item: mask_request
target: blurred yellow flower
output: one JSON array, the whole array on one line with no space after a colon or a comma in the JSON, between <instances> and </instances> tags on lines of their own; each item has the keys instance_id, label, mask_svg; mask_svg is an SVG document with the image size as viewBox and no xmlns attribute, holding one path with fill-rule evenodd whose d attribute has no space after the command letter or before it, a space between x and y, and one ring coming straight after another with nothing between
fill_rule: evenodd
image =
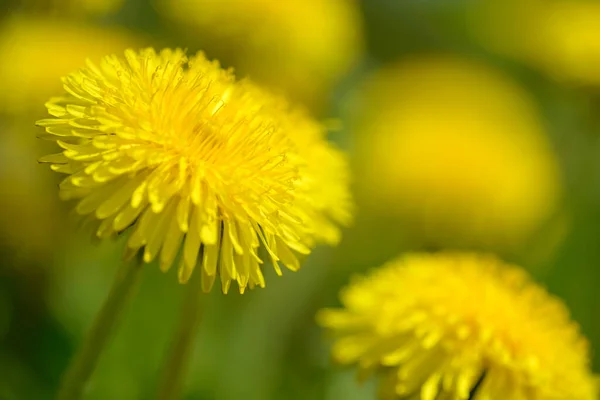
<instances>
[{"instance_id":1,"label":"blurred yellow flower","mask_svg":"<svg viewBox=\"0 0 600 400\"><path fill-rule=\"evenodd\" d=\"M61 89L62 85L59 78L77 68L85 62L86 57L99 58L108 53L122 51L128 47L139 43L140 39L124 31L113 29L105 29L70 23L57 19L17 15L13 15L4 21L0 29L0 103L0 112L19 113L38 108L50 96Z\"/></svg>"},{"instance_id":2,"label":"blurred yellow flower","mask_svg":"<svg viewBox=\"0 0 600 400\"><path fill-rule=\"evenodd\" d=\"M597 24L600 19L600 2L588 0L561 0L547 1L535 0L519 1L515 0L503 1L488 0L476 4L471 13L471 23L475 36L490 49L524 61L545 71L555 78L576 83L600 84L600 69L596 66L600 65L600 31Z\"/></svg>"},{"instance_id":3,"label":"blurred yellow flower","mask_svg":"<svg viewBox=\"0 0 600 400\"><path fill-rule=\"evenodd\" d=\"M205 38L203 45L226 55L241 73L248 74L253 79L285 93L313 108L318 108L325 103L334 85L356 62L362 50L362 26L358 7L354 0L198 0L162 0L160 10L197 38L198 33Z\"/></svg>"},{"instance_id":4,"label":"blurred yellow flower","mask_svg":"<svg viewBox=\"0 0 600 400\"><path fill-rule=\"evenodd\" d=\"M359 173L360 191L369 207L400 215L427 239L439 245L458 245L511 246L522 243L554 211L560 192L560 180L558 167L533 103L525 92L505 77L481 65L450 57L433 56L408 61L379 72L368 81L363 92L357 149L364 165Z\"/></svg>"},{"instance_id":5,"label":"blurred yellow flower","mask_svg":"<svg viewBox=\"0 0 600 400\"><path fill-rule=\"evenodd\" d=\"M590 369L588 343L571 320L564 304L531 281L525 272L517 267L505 264L491 256L455 253L411 254L394 261L365 277L356 280L341 293L344 309L323 309L318 316L320 324L330 329L337 339L332 350L334 359L343 364L356 364L365 376L377 371L382 375L380 399L421 399L554 400L558 399L597 400L597 382Z\"/></svg>"},{"instance_id":6,"label":"blurred yellow flower","mask_svg":"<svg viewBox=\"0 0 600 400\"><path fill-rule=\"evenodd\" d=\"M209 61L200 53L188 59L182 50L163 50L158 54L150 48L137 53L127 49L125 57L107 56L99 66L88 61L87 67L62 79L67 93L46 103L52 118L37 122L46 128L48 139L55 140L65 151L45 157L42 161L52 163L52 169L69 175L60 185L61 196L66 199L80 199L76 212L98 220L97 236L104 237L115 235L133 226L127 247L131 255L142 249L145 263L159 257L161 269L168 271L181 248L179 279L185 283L198 263L204 290L208 292L219 274L224 293L235 280L241 290L265 284L257 251L262 246L270 256L277 273L281 273L277 260L293 271L301 266L295 253L307 254L318 239L337 239L337 228L328 216L340 220L334 212L336 207L345 207L344 203L334 204L323 198L321 187L331 185L343 192L348 190L336 179L345 179L344 168L339 168L340 176L321 172L309 164L319 160L310 150L311 145L325 150L325 164L337 162L341 156L327 145L320 127L291 109L283 102L247 81L236 82L232 73ZM303 145L301 135L313 135ZM343 200L342 193L331 196Z\"/></svg>"}]
</instances>

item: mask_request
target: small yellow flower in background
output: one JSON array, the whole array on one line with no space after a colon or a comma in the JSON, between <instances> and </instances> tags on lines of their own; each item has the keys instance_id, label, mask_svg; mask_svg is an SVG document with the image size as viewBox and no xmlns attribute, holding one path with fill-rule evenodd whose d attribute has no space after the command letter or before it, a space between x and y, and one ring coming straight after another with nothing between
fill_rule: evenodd
<instances>
[{"instance_id":1,"label":"small yellow flower in background","mask_svg":"<svg viewBox=\"0 0 600 400\"><path fill-rule=\"evenodd\" d=\"M501 2L492 0L477 3L471 12L471 26L476 38L492 50L523 61L535 67L545 71L553 77L567 82L600 85L600 70L596 67L600 62L600 31L597 24L600 19L600 2L588 0L558 0L549 2L538 0L517 1L513 0Z\"/></svg>"},{"instance_id":2,"label":"small yellow flower in background","mask_svg":"<svg viewBox=\"0 0 600 400\"><path fill-rule=\"evenodd\" d=\"M425 56L400 63L378 72L367 81L362 95L361 120L357 126L357 151L363 165L357 175L361 187L358 193L366 194L364 207L401 216L405 221L405 226L424 236L426 240L439 245L481 245L492 248L512 247L523 243L554 211L560 195L560 173L557 163L534 105L527 93L501 74L488 67L457 58L441 56Z\"/></svg>"},{"instance_id":3,"label":"small yellow flower in background","mask_svg":"<svg viewBox=\"0 0 600 400\"><path fill-rule=\"evenodd\" d=\"M239 70L253 79L304 103L314 109L318 109L327 101L333 87L356 63L362 52L362 24L358 6L354 0L196 0L162 0L159 10L188 32L193 32L195 40L200 40L203 48L210 46L211 51L222 53L222 58L226 58Z\"/></svg>"},{"instance_id":4,"label":"small yellow flower in background","mask_svg":"<svg viewBox=\"0 0 600 400\"><path fill-rule=\"evenodd\" d=\"M52 164L52 169L69 175L60 185L61 198L78 199L77 212L98 220L97 236L110 237L132 227L128 242L129 254L142 250L145 263L158 258L162 270L169 270L181 249L179 276L181 282L187 281L195 267L199 265L204 290L209 291L218 275L226 293L232 281L236 281L242 293L246 287L265 286L258 249L263 247L280 275L279 260L292 271L301 267L296 254L307 254L317 241L337 239L336 219L344 222L345 214L337 215L336 208L347 206L342 202L333 204L330 199L344 199L347 192L345 165L338 168L339 176L310 164L324 158L324 164L342 162L343 158L326 143L323 128L275 97L248 81L236 81L232 73L209 61L200 53L189 59L182 50L164 50L158 53L148 48L138 53L128 49L124 57L108 56L98 65L88 61L87 67L62 79L67 93L46 103L52 118L38 121L38 125L46 127L47 138L56 141L65 151L41 159ZM341 191L325 199L323 187Z\"/></svg>"},{"instance_id":5,"label":"small yellow flower in background","mask_svg":"<svg viewBox=\"0 0 600 400\"><path fill-rule=\"evenodd\" d=\"M117 51L121 52L131 46L139 44L141 39L123 30L98 28L51 18L20 15L13 15L3 22L0 29L0 111L4 113L16 114L44 108L39 106L61 88L60 78L82 65L87 57L98 59L106 54Z\"/></svg>"},{"instance_id":6,"label":"small yellow flower in background","mask_svg":"<svg viewBox=\"0 0 600 400\"><path fill-rule=\"evenodd\" d=\"M340 294L344 309L323 309L318 316L319 323L328 329L337 337L332 351L334 359L341 364L357 364L362 375L378 372L382 375L380 399L408 399L549 400L553 399L597 400L597 382L590 369L588 345L562 302L531 281L523 270L486 255L455 253L435 254L412 254L393 261L367 276L354 281Z\"/></svg>"}]
</instances>

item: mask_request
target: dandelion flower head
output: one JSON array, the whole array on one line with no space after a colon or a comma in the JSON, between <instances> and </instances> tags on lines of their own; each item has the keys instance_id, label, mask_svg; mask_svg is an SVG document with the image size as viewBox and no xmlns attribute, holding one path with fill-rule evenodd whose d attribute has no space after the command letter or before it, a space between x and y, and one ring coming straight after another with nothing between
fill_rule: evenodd
<instances>
[{"instance_id":1,"label":"dandelion flower head","mask_svg":"<svg viewBox=\"0 0 600 400\"><path fill-rule=\"evenodd\" d=\"M514 246L524 242L554 211L560 194L560 176L559 167L533 103L525 92L504 76L485 66L457 58L442 56L423 56L375 73L365 84L363 110L357 139L364 166L359 173L365 187L360 191L369 194L365 204L401 216L411 228L429 240L453 245L474 244L490 248Z\"/></svg>"},{"instance_id":2,"label":"dandelion flower head","mask_svg":"<svg viewBox=\"0 0 600 400\"><path fill-rule=\"evenodd\" d=\"M204 290L209 291L218 275L225 293L234 280L241 290L265 284L261 268L263 260L258 248L263 248L280 275L279 262L291 270L299 269L298 255L307 254L318 241L334 241L335 235L323 236L319 232L337 232L335 209L345 205L319 202L317 180L345 178L328 176L308 166L312 156L300 145L299 134L289 120L295 115L284 102L248 81L236 81L231 71L223 70L217 62L208 61L202 53L188 58L183 51L166 49L159 53L147 48L139 53L128 49L123 56L107 56L97 65L88 60L87 66L63 79L66 94L52 99L46 104L52 117L37 122L46 129L46 137L57 142L64 151L43 158L55 171L69 174L60 185L61 198L78 200L76 211L98 221L97 235L102 238L113 236L131 227L127 247L130 254L142 251L145 263L158 259L162 270L169 270L180 251L179 280L185 283L198 264ZM314 133L312 145L326 147L324 136ZM340 159L332 148L331 157Z\"/></svg>"},{"instance_id":3,"label":"dandelion flower head","mask_svg":"<svg viewBox=\"0 0 600 400\"><path fill-rule=\"evenodd\" d=\"M593 400L597 398L597 382L590 369L588 345L562 302L531 281L522 269L504 263L491 256L474 254L443 253L439 254L412 254L393 261L367 276L355 280L340 294L344 308L322 310L318 317L321 324L329 329L337 337L332 351L334 359L343 364L357 364L364 377L375 371L382 374L380 395L381 399L453 399L504 400L511 399L534 400Z\"/></svg>"},{"instance_id":4,"label":"dandelion flower head","mask_svg":"<svg viewBox=\"0 0 600 400\"><path fill-rule=\"evenodd\" d=\"M362 51L363 45L361 36L362 26L359 9L355 0L228 0L162 0L160 9L172 19L189 31L206 38L207 45L215 47L215 51L226 49L231 51L221 51L224 58L229 58L232 64L255 80L272 88L283 91L289 96L314 108L320 105L338 80L354 66Z\"/></svg>"},{"instance_id":5,"label":"dandelion flower head","mask_svg":"<svg viewBox=\"0 0 600 400\"><path fill-rule=\"evenodd\" d=\"M475 37L492 51L517 59L543 71L553 78L570 83L600 85L600 74L597 66L600 61L600 32L597 28L600 17L600 5L597 1L581 0L558 0L549 2L537 0L518 1L510 0L502 2L488 0L479 3L472 9L470 23Z\"/></svg>"}]
</instances>

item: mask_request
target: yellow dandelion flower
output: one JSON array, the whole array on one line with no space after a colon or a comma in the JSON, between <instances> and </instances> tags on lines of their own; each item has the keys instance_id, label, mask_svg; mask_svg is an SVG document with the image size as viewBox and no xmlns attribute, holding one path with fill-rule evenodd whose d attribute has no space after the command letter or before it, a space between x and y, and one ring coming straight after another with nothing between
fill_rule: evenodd
<instances>
[{"instance_id":1,"label":"yellow dandelion flower","mask_svg":"<svg viewBox=\"0 0 600 400\"><path fill-rule=\"evenodd\" d=\"M513 247L524 243L555 210L561 191L560 170L534 103L525 91L494 70L479 64L447 56L426 56L407 61L376 73L367 81L362 100L366 106L361 107L362 120L358 126L357 147L363 166L359 174L362 186L360 192L369 194L364 200L365 207L392 213L403 218L408 226L427 240L446 245L474 244L492 248Z\"/></svg>"},{"instance_id":2,"label":"yellow dandelion flower","mask_svg":"<svg viewBox=\"0 0 600 400\"><path fill-rule=\"evenodd\" d=\"M60 77L64 76L84 63L86 58L98 59L107 54L124 51L128 47L139 44L140 38L121 30L115 29L96 28L79 24L70 23L57 19L19 15L13 15L3 22L0 28L0 57L11 62L0 62L0 111L10 113L19 113L39 108L45 100L61 89Z\"/></svg>"},{"instance_id":3,"label":"yellow dandelion flower","mask_svg":"<svg viewBox=\"0 0 600 400\"><path fill-rule=\"evenodd\" d=\"M227 59L241 71L261 83L285 92L289 96L314 108L318 108L325 103L333 85L354 66L362 52L362 25L359 8L354 0L284 0L161 0L159 9L188 32L194 32L194 38L203 37L206 45L212 46L211 51L219 52L222 59Z\"/></svg>"},{"instance_id":4,"label":"yellow dandelion flower","mask_svg":"<svg viewBox=\"0 0 600 400\"><path fill-rule=\"evenodd\" d=\"M471 25L476 38L492 50L523 61L546 72L551 76L567 82L599 85L600 81L600 73L597 66L600 61L600 31L597 27L600 16L600 5L597 1L583 0L557 0L549 2L538 0L516 1L512 0L501 2L492 0L478 3L471 13Z\"/></svg>"},{"instance_id":5,"label":"yellow dandelion flower","mask_svg":"<svg viewBox=\"0 0 600 400\"><path fill-rule=\"evenodd\" d=\"M223 291L227 292L232 281L236 281L242 293L246 287L265 286L258 249L262 247L270 257L277 273L281 274L278 260L293 271L300 267L297 254L308 254L324 229L336 229L329 208L335 206L318 204L317 188L328 183L312 184L311 180L327 179L328 175L314 173L310 154L300 146L297 132L290 122L294 115L292 110L250 82L236 81L232 73L209 61L200 53L188 59L183 51L166 49L157 54L153 49L137 52L126 50L125 57L107 56L98 66L88 61L87 67L62 79L67 93L46 103L52 118L37 122L47 130L47 137L60 145L64 152L41 159L52 164L52 169L69 175L60 185L61 198L78 199L77 212L98 220L97 236L110 237L132 227L128 242L129 254L142 250L145 263L159 258L162 271L169 270L181 248L179 280L186 283L197 264L201 271L204 290L208 292L219 275ZM324 136L313 140L319 146L326 146Z\"/></svg>"},{"instance_id":6,"label":"yellow dandelion flower","mask_svg":"<svg viewBox=\"0 0 600 400\"><path fill-rule=\"evenodd\" d=\"M562 302L531 281L523 269L505 264L492 256L473 254L443 253L439 254L412 254L394 261L366 277L356 280L341 293L344 309L324 309L318 316L320 323L331 330L337 337L333 350L334 359L343 364L357 364L363 374L379 371L382 375L380 398L385 399L409 399L432 400L437 399L520 400L597 400L597 381L590 371L588 345Z\"/></svg>"}]
</instances>

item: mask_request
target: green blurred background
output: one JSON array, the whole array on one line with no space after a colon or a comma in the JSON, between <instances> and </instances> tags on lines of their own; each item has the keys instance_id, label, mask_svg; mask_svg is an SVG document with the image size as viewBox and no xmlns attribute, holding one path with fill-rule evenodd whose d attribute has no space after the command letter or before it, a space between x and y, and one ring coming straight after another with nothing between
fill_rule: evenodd
<instances>
[{"instance_id":1,"label":"green blurred background","mask_svg":"<svg viewBox=\"0 0 600 400\"><path fill-rule=\"evenodd\" d=\"M123 252L123 242L95 243L56 195L60 177L35 162L41 155L53 152L52 145L38 138L34 122L45 115L44 101L61 92L60 77L90 60L134 46L177 47L199 50L304 105L333 129L330 138L349 153L357 215L337 248L317 248L299 272L278 277L267 269L267 288L240 295L215 292L204 298L205 313L186 387L186 400L271 399L374 399L373 383L355 384L352 371L333 368L328 360L328 341L313 321L317 308L337 303L337 292L351 275L379 265L403 252L460 249L491 252L525 267L553 293L563 298L595 349L600 342L600 2L580 0L443 1L439 0L60 0L0 0L0 400L49 399L54 395L61 375L107 292ZM149 399L154 397L158 372L177 324L184 293L173 271L163 275L155 265L148 265L137 294L95 372L85 399ZM600 370L600 356L592 352L594 370Z\"/></svg>"}]
</instances>

